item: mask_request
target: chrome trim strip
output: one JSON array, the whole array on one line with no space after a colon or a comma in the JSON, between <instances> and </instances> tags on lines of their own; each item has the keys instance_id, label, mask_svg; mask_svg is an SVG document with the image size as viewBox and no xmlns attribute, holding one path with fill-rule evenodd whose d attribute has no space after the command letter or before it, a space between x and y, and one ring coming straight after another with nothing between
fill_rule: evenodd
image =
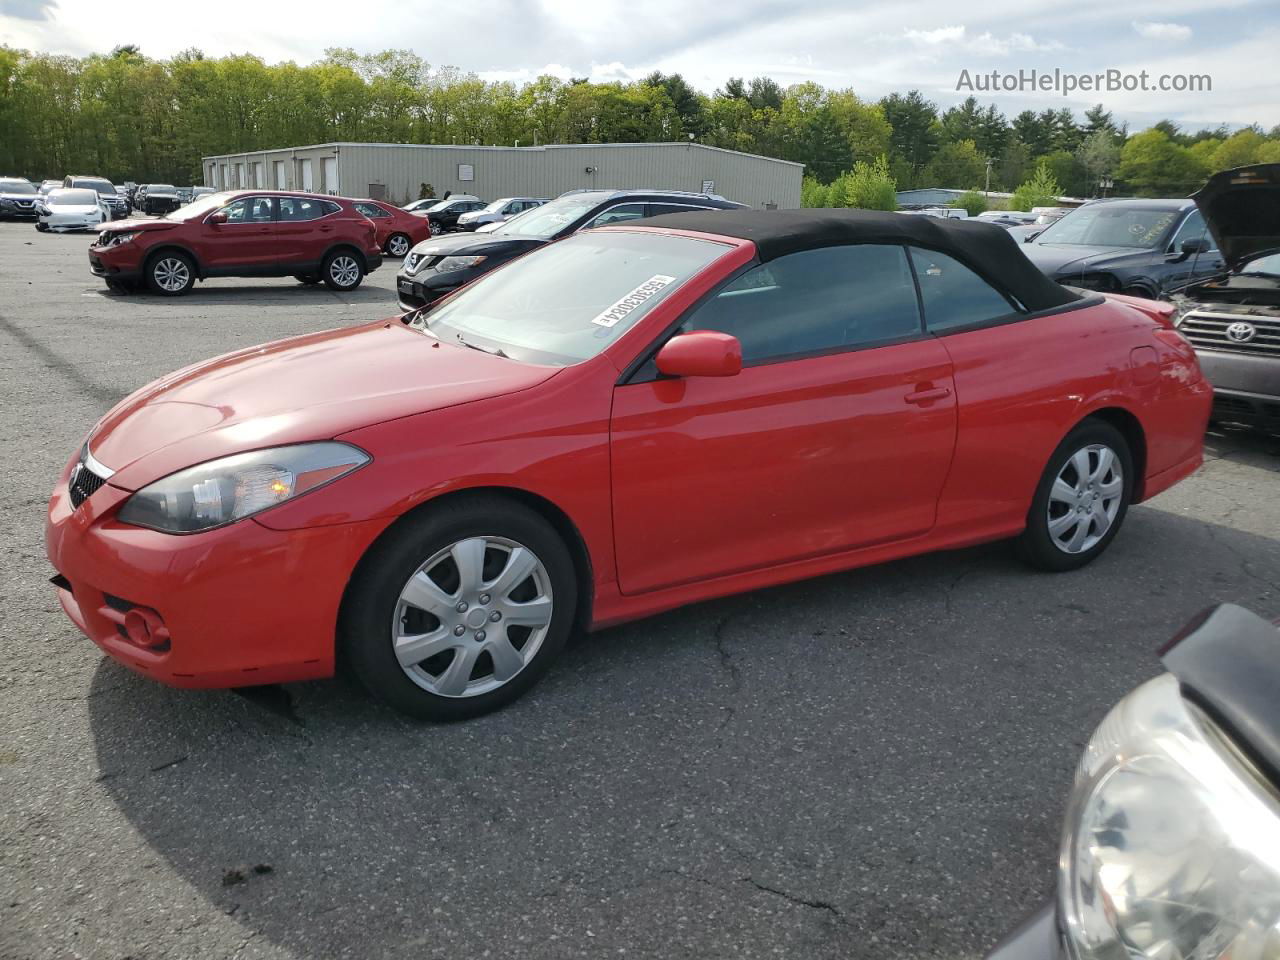
<instances>
[{"instance_id":1,"label":"chrome trim strip","mask_svg":"<svg viewBox=\"0 0 1280 960\"><path fill-rule=\"evenodd\" d=\"M86 441L83 452L83 463L88 469L103 480L108 480L114 475L115 471L107 467L94 458L90 450L88 443Z\"/></svg>"}]
</instances>

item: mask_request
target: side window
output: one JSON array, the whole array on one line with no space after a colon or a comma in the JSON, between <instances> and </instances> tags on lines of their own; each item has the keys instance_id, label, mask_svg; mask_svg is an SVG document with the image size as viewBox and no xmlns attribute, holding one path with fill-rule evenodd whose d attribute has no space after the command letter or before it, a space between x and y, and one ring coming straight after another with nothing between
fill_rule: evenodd
<instances>
[{"instance_id":1,"label":"side window","mask_svg":"<svg viewBox=\"0 0 1280 960\"><path fill-rule=\"evenodd\" d=\"M353 205L359 213L371 219L386 218L391 215L384 210L372 204L358 202Z\"/></svg>"},{"instance_id":2,"label":"side window","mask_svg":"<svg viewBox=\"0 0 1280 960\"><path fill-rule=\"evenodd\" d=\"M949 256L933 251L912 247L911 254L922 298L926 325L931 332L942 332L1007 316L1015 312L1015 308L1006 297L962 263Z\"/></svg>"},{"instance_id":3,"label":"side window","mask_svg":"<svg viewBox=\"0 0 1280 960\"><path fill-rule=\"evenodd\" d=\"M642 203L629 203L615 206L604 211L584 225L583 229L587 229L646 217L646 205Z\"/></svg>"},{"instance_id":4,"label":"side window","mask_svg":"<svg viewBox=\"0 0 1280 960\"><path fill-rule=\"evenodd\" d=\"M272 207L272 199L268 197L254 197L248 199L248 213L247 218L249 222L260 223L270 223L274 218Z\"/></svg>"},{"instance_id":5,"label":"side window","mask_svg":"<svg viewBox=\"0 0 1280 960\"><path fill-rule=\"evenodd\" d=\"M248 222L249 206L249 198L243 198L232 203L222 208L221 212L225 213L227 217L227 222L232 224Z\"/></svg>"},{"instance_id":6,"label":"side window","mask_svg":"<svg viewBox=\"0 0 1280 960\"><path fill-rule=\"evenodd\" d=\"M1203 239L1206 244L1206 250L1216 250L1216 244L1212 235L1207 229L1202 213L1197 209L1191 212L1179 227L1171 242L1169 251L1175 253L1180 252L1183 241L1190 239Z\"/></svg>"},{"instance_id":7,"label":"side window","mask_svg":"<svg viewBox=\"0 0 1280 960\"><path fill-rule=\"evenodd\" d=\"M650 216L658 216L663 214L683 212L689 212L695 210L703 210L708 208L687 205L671 204L653 203L649 205L650 207Z\"/></svg>"},{"instance_id":8,"label":"side window","mask_svg":"<svg viewBox=\"0 0 1280 960\"><path fill-rule=\"evenodd\" d=\"M866 245L832 247L795 253L747 270L694 310L679 330L715 330L733 335L742 343L744 363L757 363L796 355L873 346L916 336L922 332L918 300L905 249L898 245Z\"/></svg>"},{"instance_id":9,"label":"side window","mask_svg":"<svg viewBox=\"0 0 1280 960\"><path fill-rule=\"evenodd\" d=\"M290 197L280 197L279 201L280 207L280 220L293 222L314 220L337 211L341 208L332 202L308 198Z\"/></svg>"}]
</instances>

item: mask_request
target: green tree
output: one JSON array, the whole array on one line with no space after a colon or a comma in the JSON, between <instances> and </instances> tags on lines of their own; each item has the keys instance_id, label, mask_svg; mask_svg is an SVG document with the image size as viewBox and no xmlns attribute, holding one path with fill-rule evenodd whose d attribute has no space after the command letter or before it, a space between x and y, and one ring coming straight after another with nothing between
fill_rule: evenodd
<instances>
[{"instance_id":1,"label":"green tree","mask_svg":"<svg viewBox=\"0 0 1280 960\"><path fill-rule=\"evenodd\" d=\"M880 101L881 111L892 129L889 159L896 169L899 165L913 179L920 174L931 160L938 148L941 130L938 120L936 106L925 99L917 89L905 95L891 94Z\"/></svg>"},{"instance_id":2,"label":"green tree","mask_svg":"<svg viewBox=\"0 0 1280 960\"><path fill-rule=\"evenodd\" d=\"M1075 156L1083 171L1088 184L1087 194L1096 197L1099 184L1104 177L1112 177L1120 160L1120 148L1113 133L1107 127L1100 127L1087 136L1075 152Z\"/></svg>"},{"instance_id":3,"label":"green tree","mask_svg":"<svg viewBox=\"0 0 1280 960\"><path fill-rule=\"evenodd\" d=\"M1117 175L1138 195L1175 197L1187 195L1203 181L1208 172L1188 148L1172 141L1164 129L1151 128L1130 138L1123 147Z\"/></svg>"},{"instance_id":4,"label":"green tree","mask_svg":"<svg viewBox=\"0 0 1280 960\"><path fill-rule=\"evenodd\" d=\"M976 190L969 190L959 196L950 206L957 208L964 209L969 217L975 217L988 209L988 201L984 194Z\"/></svg>"},{"instance_id":5,"label":"green tree","mask_svg":"<svg viewBox=\"0 0 1280 960\"><path fill-rule=\"evenodd\" d=\"M882 156L870 162L857 162L851 171L843 175L831 185L827 199L828 205L892 211L897 209L896 195L897 186L890 172L887 157Z\"/></svg>"},{"instance_id":6,"label":"green tree","mask_svg":"<svg viewBox=\"0 0 1280 960\"><path fill-rule=\"evenodd\" d=\"M1022 211L1031 211L1034 207L1055 205L1063 190L1053 176L1047 163L1041 161L1037 166L1034 174L1014 191L1010 201L1010 209Z\"/></svg>"},{"instance_id":7,"label":"green tree","mask_svg":"<svg viewBox=\"0 0 1280 960\"><path fill-rule=\"evenodd\" d=\"M1257 130L1246 128L1227 138L1213 154L1210 164L1210 171L1226 170L1258 162L1258 155L1266 140Z\"/></svg>"},{"instance_id":8,"label":"green tree","mask_svg":"<svg viewBox=\"0 0 1280 960\"><path fill-rule=\"evenodd\" d=\"M939 149L927 167L925 173L926 180L930 185L965 189L984 186L986 167L985 159L979 154L972 139L944 144Z\"/></svg>"}]
</instances>

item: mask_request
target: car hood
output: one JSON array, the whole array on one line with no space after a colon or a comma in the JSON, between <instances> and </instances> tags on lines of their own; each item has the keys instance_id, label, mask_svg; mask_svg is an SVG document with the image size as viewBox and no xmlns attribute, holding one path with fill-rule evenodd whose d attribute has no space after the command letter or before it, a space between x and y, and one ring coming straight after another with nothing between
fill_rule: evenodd
<instances>
[{"instance_id":1,"label":"car hood","mask_svg":"<svg viewBox=\"0 0 1280 960\"><path fill-rule=\"evenodd\" d=\"M40 198L40 194L14 193L0 190L0 199L34 201Z\"/></svg>"},{"instance_id":2,"label":"car hood","mask_svg":"<svg viewBox=\"0 0 1280 960\"><path fill-rule=\"evenodd\" d=\"M129 218L113 221L110 225L110 231L131 232L149 230L159 230L172 229L181 225L182 221L175 221L160 219Z\"/></svg>"},{"instance_id":3,"label":"car hood","mask_svg":"<svg viewBox=\"0 0 1280 960\"><path fill-rule=\"evenodd\" d=\"M309 335L250 348L184 368L133 393L107 414L89 436L93 457L116 472L111 484L133 490L192 465L236 453L278 445L329 439L359 428L402 417L527 389L553 376L559 368L532 365L442 342L393 320Z\"/></svg>"},{"instance_id":4,"label":"car hood","mask_svg":"<svg viewBox=\"0 0 1280 960\"><path fill-rule=\"evenodd\" d=\"M1263 252L1280 249L1280 162L1241 167L1215 174L1192 198L1202 213L1229 267L1235 271L1249 259Z\"/></svg>"},{"instance_id":5,"label":"car hood","mask_svg":"<svg viewBox=\"0 0 1280 960\"><path fill-rule=\"evenodd\" d=\"M1033 242L1022 246L1026 255L1043 273L1052 278L1062 274L1075 274L1117 266L1131 260L1140 259L1150 255L1150 250L1143 248L1111 246L1065 244L1042 244Z\"/></svg>"},{"instance_id":6,"label":"car hood","mask_svg":"<svg viewBox=\"0 0 1280 960\"><path fill-rule=\"evenodd\" d=\"M100 208L96 203L92 205L46 205L46 210L48 215L53 216L68 215L73 216L83 216L102 212Z\"/></svg>"},{"instance_id":7,"label":"car hood","mask_svg":"<svg viewBox=\"0 0 1280 960\"><path fill-rule=\"evenodd\" d=\"M414 247L412 252L422 256L432 257L443 256L477 256L523 248L528 249L543 245L547 242L534 238L512 237L499 234L457 234L439 237L434 237L420 243Z\"/></svg>"}]
</instances>

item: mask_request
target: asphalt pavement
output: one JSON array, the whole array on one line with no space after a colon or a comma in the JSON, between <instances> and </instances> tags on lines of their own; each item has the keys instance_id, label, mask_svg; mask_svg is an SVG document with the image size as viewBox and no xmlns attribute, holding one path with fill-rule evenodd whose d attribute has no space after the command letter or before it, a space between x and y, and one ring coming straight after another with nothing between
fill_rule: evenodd
<instances>
[{"instance_id":1,"label":"asphalt pavement","mask_svg":"<svg viewBox=\"0 0 1280 960\"><path fill-rule=\"evenodd\" d=\"M87 270L87 236L38 234L27 224L0 223L0 251L0 564L0 957L25 960L215 958L789 958L978 957L1051 890L1061 810L1081 746L1110 704L1159 669L1155 649L1202 606L1228 600L1280 617L1280 442L1240 431L1211 433L1207 466L1175 489L1133 510L1112 549L1088 569L1060 576L1027 571L1003 544L923 557L695 606L574 641L547 679L509 710L448 727L412 723L376 705L344 679L241 694L166 690L107 661L60 613L43 548L44 505L57 473L97 418L122 395L178 366L249 344L393 315L394 262L347 296L285 280L213 280L182 299L110 294ZM236 597L227 597L228 629L234 629Z\"/></svg>"}]
</instances>

